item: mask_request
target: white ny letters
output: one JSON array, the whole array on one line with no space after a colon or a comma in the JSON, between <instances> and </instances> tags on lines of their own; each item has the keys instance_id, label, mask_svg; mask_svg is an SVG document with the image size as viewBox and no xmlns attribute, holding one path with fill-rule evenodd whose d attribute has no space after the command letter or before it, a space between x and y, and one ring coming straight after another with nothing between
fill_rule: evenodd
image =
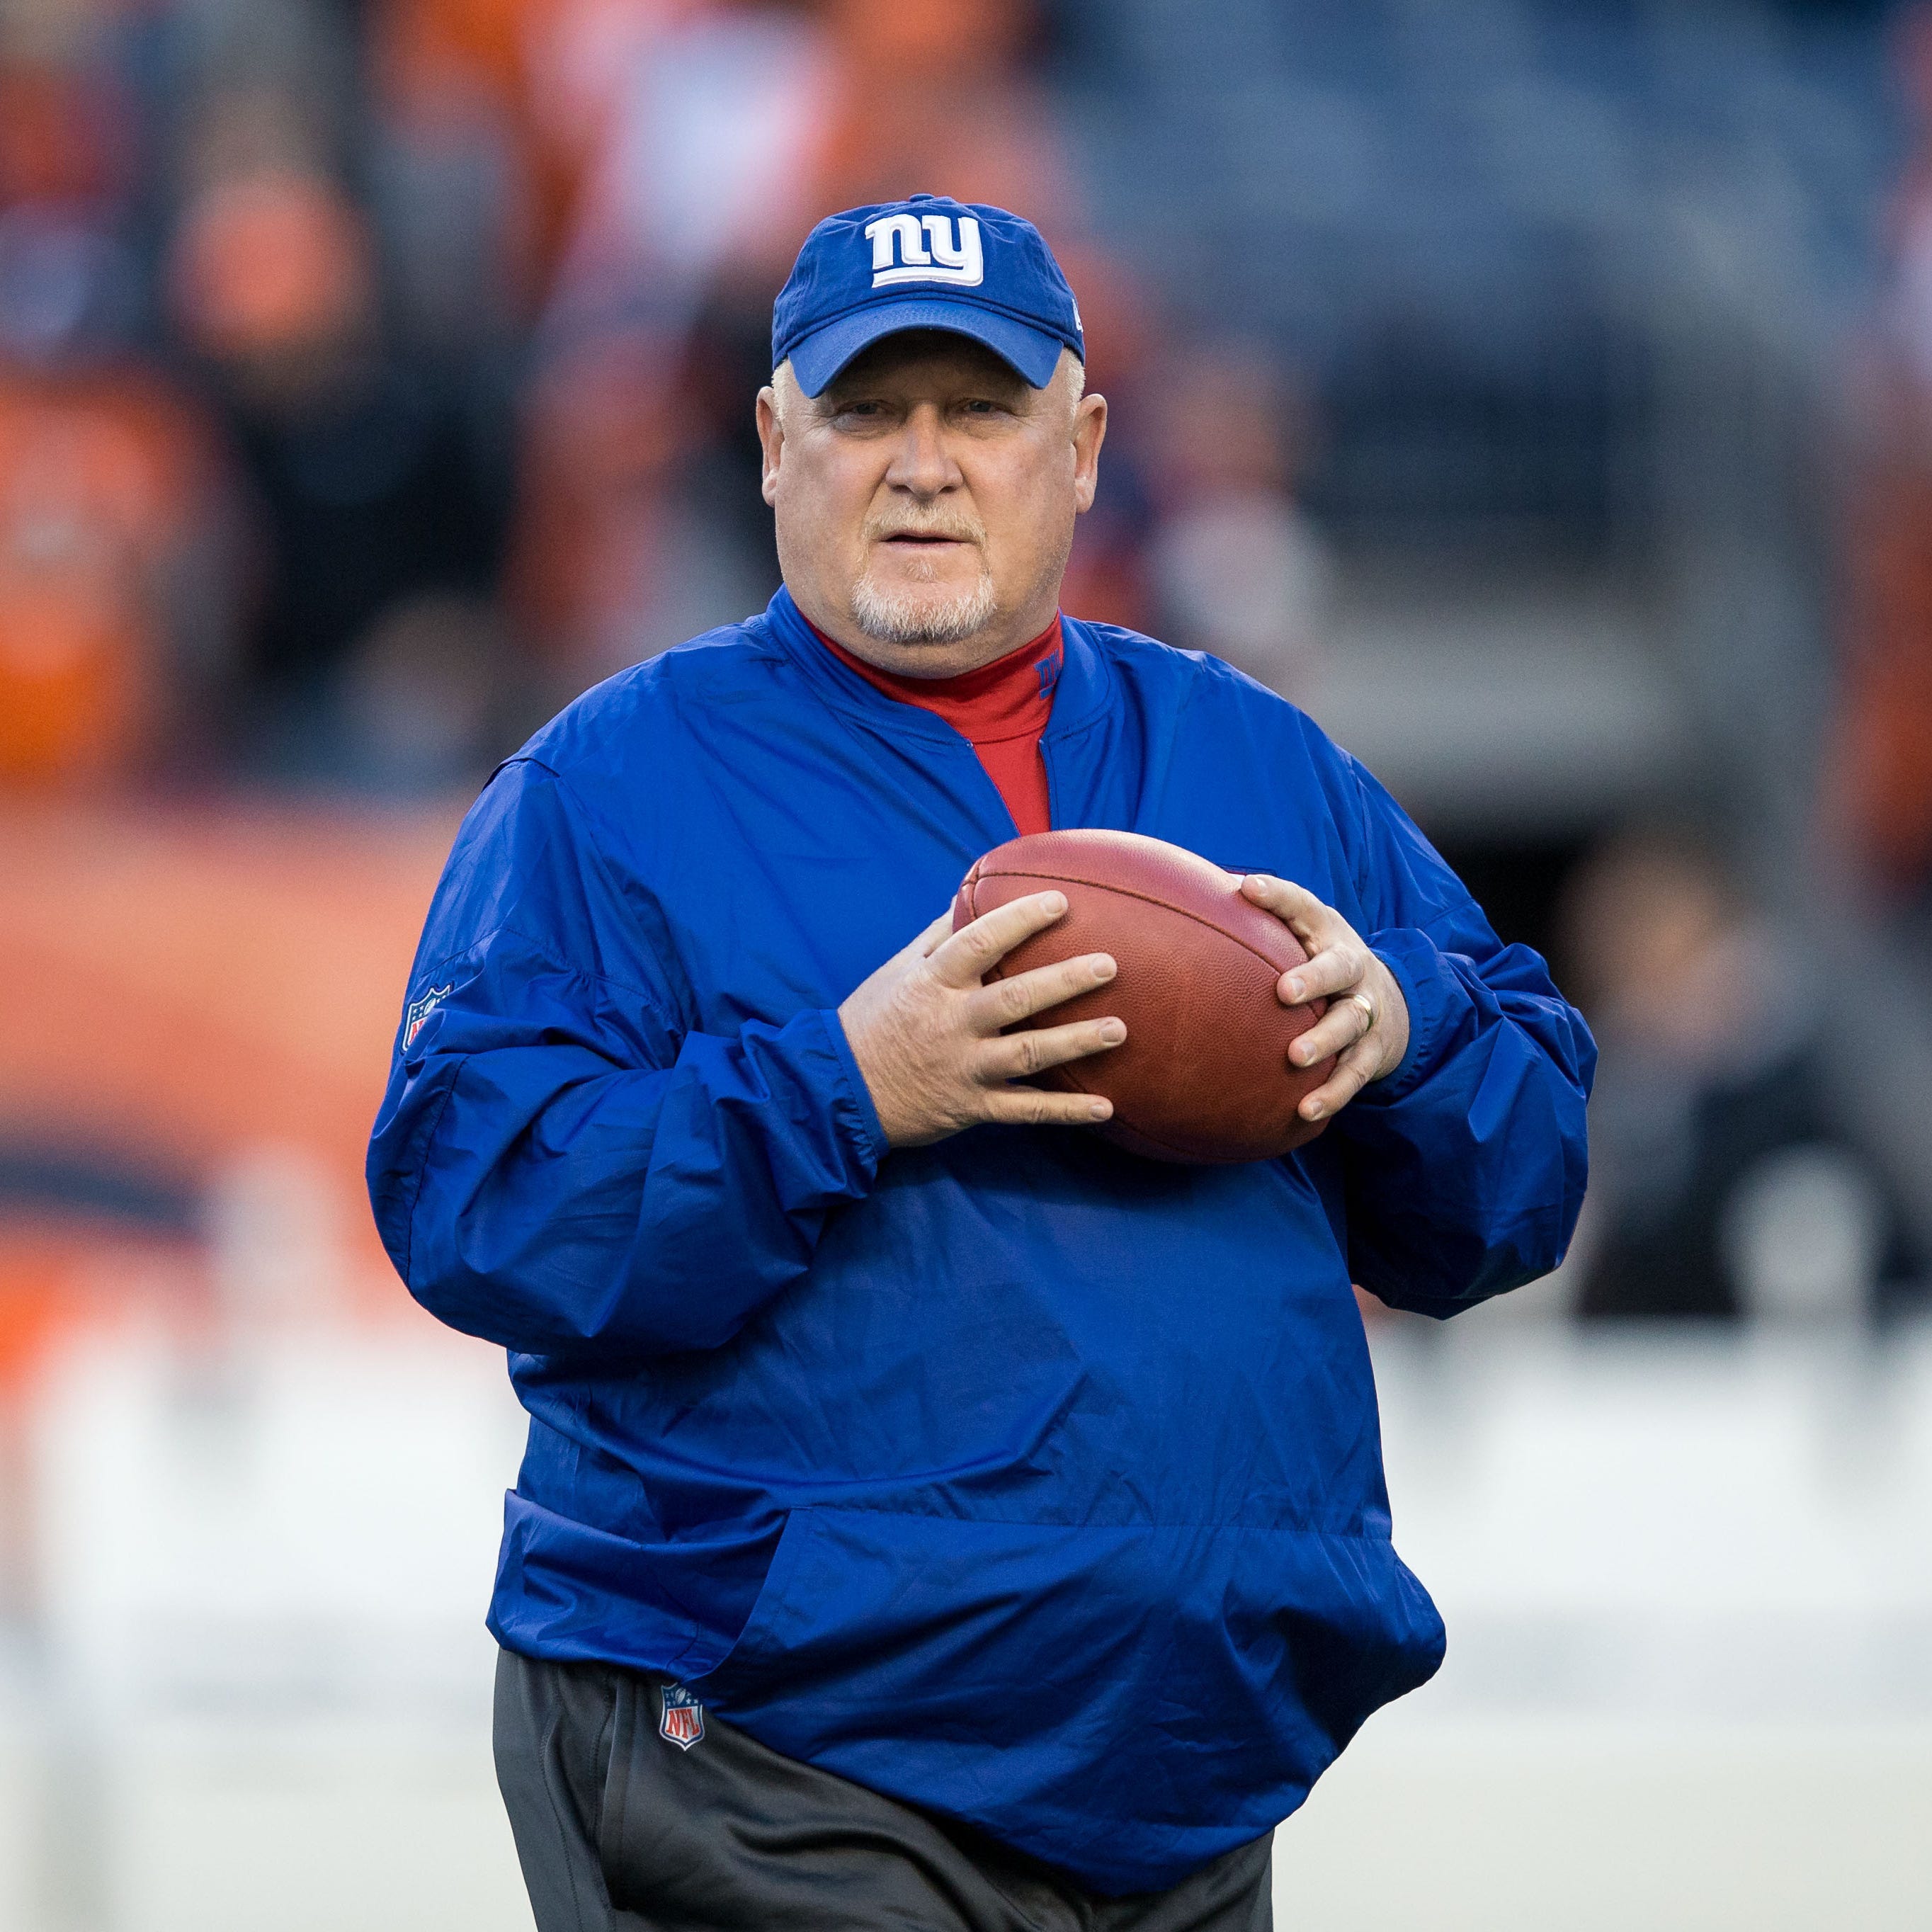
<instances>
[{"instance_id":1,"label":"white ny letters","mask_svg":"<svg viewBox=\"0 0 1932 1932\"><path fill-rule=\"evenodd\" d=\"M880 218L868 224L862 232L872 244L873 288L908 282L932 282L959 286L976 286L983 280L984 267L981 232L976 219L970 216L958 217L956 238L954 218L939 213L919 217L902 213Z\"/></svg>"}]
</instances>

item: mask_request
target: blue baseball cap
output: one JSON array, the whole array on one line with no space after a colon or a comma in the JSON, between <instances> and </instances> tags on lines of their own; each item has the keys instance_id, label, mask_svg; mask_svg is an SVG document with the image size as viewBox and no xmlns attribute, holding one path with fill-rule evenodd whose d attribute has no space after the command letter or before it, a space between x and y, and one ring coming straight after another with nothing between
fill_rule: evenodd
<instances>
[{"instance_id":1,"label":"blue baseball cap","mask_svg":"<svg viewBox=\"0 0 1932 1932\"><path fill-rule=\"evenodd\" d=\"M850 209L819 222L807 238L772 311L772 367L789 360L802 391L814 397L861 351L887 334L924 328L966 335L993 350L1035 388L1050 382L1064 345L1084 361L1083 328L1071 287L1040 232L1030 222L998 208L920 194L904 200Z\"/></svg>"}]
</instances>

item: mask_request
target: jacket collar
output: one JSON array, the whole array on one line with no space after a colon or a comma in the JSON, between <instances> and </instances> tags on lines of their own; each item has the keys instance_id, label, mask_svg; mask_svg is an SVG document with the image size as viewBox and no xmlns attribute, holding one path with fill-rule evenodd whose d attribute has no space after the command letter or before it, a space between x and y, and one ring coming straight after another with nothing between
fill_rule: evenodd
<instances>
[{"instance_id":1,"label":"jacket collar","mask_svg":"<svg viewBox=\"0 0 1932 1932\"><path fill-rule=\"evenodd\" d=\"M843 664L818 641L785 587L781 586L766 607L766 620L772 638L827 703L880 730L939 742L958 742L958 734L942 719L915 706L901 703L889 697ZM1052 742L1083 728L1105 707L1112 694L1112 671L1087 626L1062 615L1063 667L1056 688L1053 712L1042 741Z\"/></svg>"}]
</instances>

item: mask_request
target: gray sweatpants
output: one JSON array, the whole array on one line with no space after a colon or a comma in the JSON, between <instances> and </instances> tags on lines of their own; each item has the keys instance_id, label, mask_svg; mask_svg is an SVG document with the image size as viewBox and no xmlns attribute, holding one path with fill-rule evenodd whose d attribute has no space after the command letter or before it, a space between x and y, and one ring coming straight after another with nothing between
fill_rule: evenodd
<instances>
[{"instance_id":1,"label":"gray sweatpants","mask_svg":"<svg viewBox=\"0 0 1932 1932\"><path fill-rule=\"evenodd\" d=\"M705 1712L699 1738L690 1712L664 1708L663 1684L650 1677L597 1664L547 1664L505 1651L499 1658L495 1709L496 1766L539 1932L847 1932L877 1928L900 1932L1271 1932L1270 1834L1222 1856L1168 1892L1111 1899L1085 1892L1064 1875L983 1835L776 1753Z\"/></svg>"}]
</instances>

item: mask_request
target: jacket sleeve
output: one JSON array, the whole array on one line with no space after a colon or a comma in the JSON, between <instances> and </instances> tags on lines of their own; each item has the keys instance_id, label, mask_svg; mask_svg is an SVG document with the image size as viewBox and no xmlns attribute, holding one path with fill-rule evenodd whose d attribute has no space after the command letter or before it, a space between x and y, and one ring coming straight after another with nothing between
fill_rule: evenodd
<instances>
[{"instance_id":1,"label":"jacket sleeve","mask_svg":"<svg viewBox=\"0 0 1932 1932\"><path fill-rule=\"evenodd\" d=\"M1597 1051L1583 1017L1558 994L1540 956L1522 945L1503 946L1466 890L1390 796L1350 760L1359 805L1353 842L1365 937L1400 984L1408 1006L1411 1035L1404 1060L1389 1076L1365 1089L1336 1121L1343 1142L1349 1253L1354 1277L1390 1306L1442 1317L1549 1272L1561 1262L1575 1228L1588 1174L1586 1111Z\"/></svg>"},{"instance_id":2,"label":"jacket sleeve","mask_svg":"<svg viewBox=\"0 0 1932 1932\"><path fill-rule=\"evenodd\" d=\"M680 1025L681 1000L562 779L526 758L503 767L464 823L431 907L367 1169L376 1221L388 1251L413 1296L449 1325L524 1353L556 1355L590 1347L635 1356L721 1346L766 1300L806 1270L830 1211L868 1191L886 1143L836 1012L807 1010L778 1025L754 1020L724 1035Z\"/></svg>"}]
</instances>

